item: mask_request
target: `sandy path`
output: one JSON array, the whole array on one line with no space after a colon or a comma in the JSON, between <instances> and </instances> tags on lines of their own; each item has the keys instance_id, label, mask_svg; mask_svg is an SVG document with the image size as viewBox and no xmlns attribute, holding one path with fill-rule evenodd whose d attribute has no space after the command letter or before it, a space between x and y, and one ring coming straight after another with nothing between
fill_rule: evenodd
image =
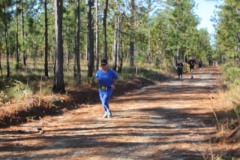
<instances>
[{"instance_id":1,"label":"sandy path","mask_svg":"<svg viewBox=\"0 0 240 160\"><path fill-rule=\"evenodd\" d=\"M168 160L193 159L202 159L212 151L218 151L219 147L214 144L209 144L209 138L215 134L216 130L213 122L214 120L211 108L211 102L210 98L218 88L217 84L220 75L215 68L208 68L197 72L193 80L189 79L190 75L185 75L183 80L173 79L169 81L160 83L153 86L149 86L113 99L110 104L113 112L113 116L110 120L102 118L102 110L100 104L94 105L80 109L73 110L68 112L63 115L52 117L46 117L41 120L7 128L1 129L0 136L0 159L65 159L74 159L99 160L116 159L120 160L145 159ZM37 130L38 125L42 127L44 131L43 134L39 134ZM24 134L19 132L24 130Z\"/></svg>"}]
</instances>

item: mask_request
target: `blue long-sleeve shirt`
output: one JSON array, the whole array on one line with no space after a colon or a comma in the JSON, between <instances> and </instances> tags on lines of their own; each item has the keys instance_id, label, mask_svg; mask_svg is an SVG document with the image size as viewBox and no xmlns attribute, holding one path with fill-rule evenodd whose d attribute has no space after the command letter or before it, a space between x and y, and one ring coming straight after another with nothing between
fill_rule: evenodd
<instances>
[{"instance_id":1,"label":"blue long-sleeve shirt","mask_svg":"<svg viewBox=\"0 0 240 160\"><path fill-rule=\"evenodd\" d=\"M117 79L118 79L118 75L114 70L110 69L108 69L107 72L103 72L102 70L99 70L96 72L95 79L99 79L99 84L102 85L109 87L110 87L114 80Z\"/></svg>"}]
</instances>

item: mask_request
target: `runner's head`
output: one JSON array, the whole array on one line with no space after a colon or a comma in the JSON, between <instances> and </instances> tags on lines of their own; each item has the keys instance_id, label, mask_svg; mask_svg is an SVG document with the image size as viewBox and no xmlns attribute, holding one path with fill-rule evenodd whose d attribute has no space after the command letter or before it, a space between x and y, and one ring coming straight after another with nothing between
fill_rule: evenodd
<instances>
[{"instance_id":1,"label":"runner's head","mask_svg":"<svg viewBox=\"0 0 240 160\"><path fill-rule=\"evenodd\" d=\"M107 64L107 59L102 59L101 62L101 66L103 70L107 70L108 67L107 66L108 62Z\"/></svg>"},{"instance_id":2,"label":"runner's head","mask_svg":"<svg viewBox=\"0 0 240 160\"><path fill-rule=\"evenodd\" d=\"M107 65L107 59L102 59L101 62L101 66L103 66Z\"/></svg>"}]
</instances>

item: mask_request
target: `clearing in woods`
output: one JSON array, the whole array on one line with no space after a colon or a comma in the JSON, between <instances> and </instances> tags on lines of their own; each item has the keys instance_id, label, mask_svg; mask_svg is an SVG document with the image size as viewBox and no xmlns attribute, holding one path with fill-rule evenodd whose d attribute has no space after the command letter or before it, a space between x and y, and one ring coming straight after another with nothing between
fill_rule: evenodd
<instances>
[{"instance_id":1,"label":"clearing in woods","mask_svg":"<svg viewBox=\"0 0 240 160\"><path fill-rule=\"evenodd\" d=\"M38 121L34 121L2 129L0 133L0 159L21 159L25 160L30 159L68 159L99 160L116 159L129 160L133 159L160 160L172 160L189 159L193 160L210 158L216 154L223 153L231 150L236 151L240 149L239 144L231 145L231 147L217 143L210 142L210 139L216 135L216 128L214 116L212 110L213 105L211 100L217 93L220 74L216 67L205 68L195 73L194 79L190 79L190 75L186 74L183 75L183 80L173 79L143 88L111 99L110 104L113 114L112 118L102 118L103 112L100 102L86 107L69 111L61 115L55 116L47 116ZM43 129L42 132L37 131L39 126Z\"/></svg>"}]
</instances>

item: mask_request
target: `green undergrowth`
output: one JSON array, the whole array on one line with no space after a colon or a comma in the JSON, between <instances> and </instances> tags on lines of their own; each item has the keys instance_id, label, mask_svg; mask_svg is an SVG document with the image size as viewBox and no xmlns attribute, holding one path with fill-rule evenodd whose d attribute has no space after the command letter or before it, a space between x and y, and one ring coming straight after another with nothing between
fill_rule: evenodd
<instances>
[{"instance_id":1,"label":"green undergrowth","mask_svg":"<svg viewBox=\"0 0 240 160\"><path fill-rule=\"evenodd\" d=\"M14 76L10 78L1 78L0 81L0 88L1 92L0 97L0 102L4 104L13 101L20 101L24 99L24 97L29 97L35 95L44 95L51 94L51 88L49 87L50 81L47 79L44 80L40 78L42 77L33 76L35 77L27 76L29 77L18 76Z\"/></svg>"},{"instance_id":2,"label":"green undergrowth","mask_svg":"<svg viewBox=\"0 0 240 160\"><path fill-rule=\"evenodd\" d=\"M39 96L43 96L52 94L53 77L47 78L42 76L42 70L39 70L39 72L35 71L26 70L22 69L21 73L17 73L9 78L5 78L4 76L0 77L0 105L8 103L12 101L19 101L25 99L23 98L35 95ZM135 77L140 77L147 78L152 80L159 81L169 78L168 76L158 69L155 68L149 64L147 65L143 65L140 67L134 67L132 68L124 67L121 73L119 73L119 81L126 82L131 80ZM87 70L82 70L82 78L81 83L78 87L82 88L91 87L96 87L97 84L94 83L93 78L87 78ZM65 88L71 88L76 87L76 83L72 76L69 72L64 75Z\"/></svg>"},{"instance_id":3,"label":"green undergrowth","mask_svg":"<svg viewBox=\"0 0 240 160\"><path fill-rule=\"evenodd\" d=\"M223 74L223 84L227 89L228 96L229 98L232 102L235 107L233 109L234 111L237 115L239 118L239 114L240 98L240 66L231 66L230 64L226 64L224 67Z\"/></svg>"},{"instance_id":4,"label":"green undergrowth","mask_svg":"<svg viewBox=\"0 0 240 160\"><path fill-rule=\"evenodd\" d=\"M157 81L159 81L167 79L171 77L171 75L164 71L157 68L156 68L149 66L146 65L145 67L126 68L123 69L122 73L120 73L120 80L127 81L125 80L130 80L134 77L142 77Z\"/></svg>"}]
</instances>

